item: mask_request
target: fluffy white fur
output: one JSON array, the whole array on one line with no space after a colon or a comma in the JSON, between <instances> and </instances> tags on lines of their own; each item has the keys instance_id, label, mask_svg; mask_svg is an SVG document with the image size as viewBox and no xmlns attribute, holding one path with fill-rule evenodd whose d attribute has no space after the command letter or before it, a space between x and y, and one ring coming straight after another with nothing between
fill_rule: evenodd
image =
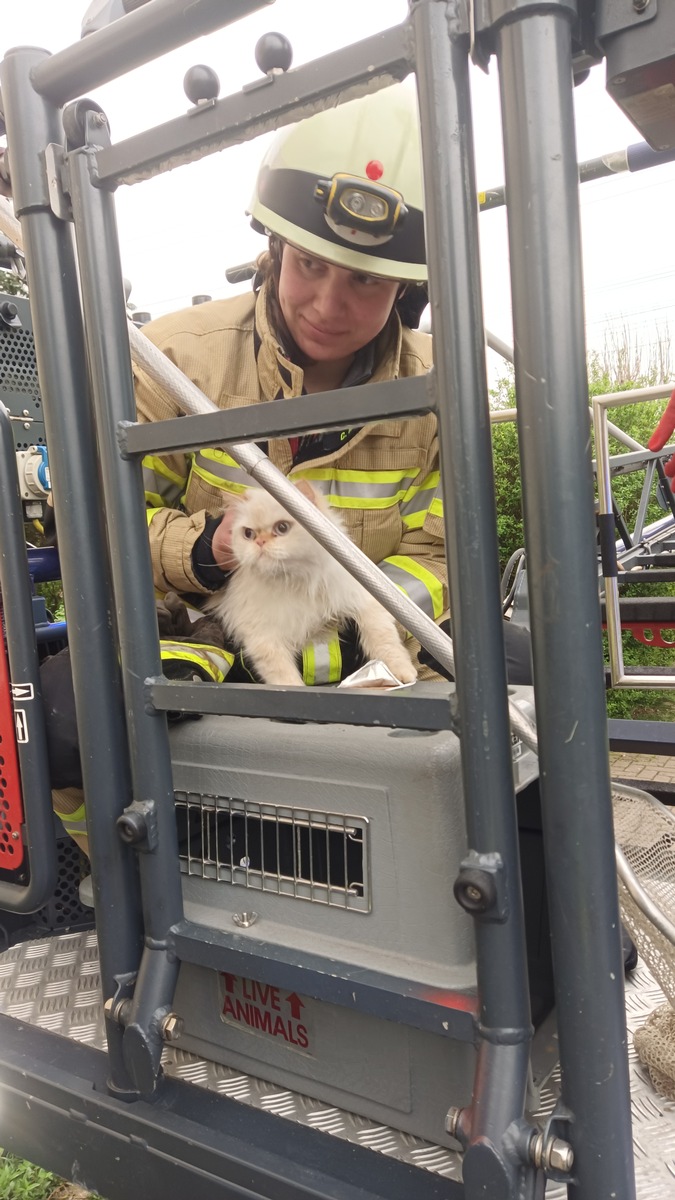
<instances>
[{"instance_id":1,"label":"fluffy white fur","mask_svg":"<svg viewBox=\"0 0 675 1200\"><path fill-rule=\"evenodd\" d=\"M415 680L416 671L399 635L393 618L270 494L261 489L250 489L237 501L232 530L232 552L238 564L227 585L210 600L206 609L218 618L265 683L280 685L303 685L303 679L296 665L296 657L305 645L351 617L355 621L366 658L382 660L403 683ZM338 527L342 527L340 517L323 496L303 481L296 486Z\"/></svg>"}]
</instances>

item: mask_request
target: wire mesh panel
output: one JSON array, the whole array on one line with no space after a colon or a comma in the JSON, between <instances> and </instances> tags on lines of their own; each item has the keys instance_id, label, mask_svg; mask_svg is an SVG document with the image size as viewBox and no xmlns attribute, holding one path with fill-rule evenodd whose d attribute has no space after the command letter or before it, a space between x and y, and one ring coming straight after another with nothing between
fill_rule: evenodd
<instances>
[{"instance_id":1,"label":"wire mesh panel","mask_svg":"<svg viewBox=\"0 0 675 1200\"><path fill-rule=\"evenodd\" d=\"M184 873L255 890L275 893L326 905L363 912L371 911L371 895L368 865L368 819L348 815L266 804L244 799L189 792L177 792L175 799L179 828L181 869Z\"/></svg>"}]
</instances>

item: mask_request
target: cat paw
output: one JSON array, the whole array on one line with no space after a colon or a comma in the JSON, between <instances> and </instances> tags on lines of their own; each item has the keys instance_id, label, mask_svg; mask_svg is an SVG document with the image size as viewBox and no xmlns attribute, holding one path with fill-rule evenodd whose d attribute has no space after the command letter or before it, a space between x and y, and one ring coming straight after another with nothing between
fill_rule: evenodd
<instances>
[{"instance_id":1,"label":"cat paw","mask_svg":"<svg viewBox=\"0 0 675 1200\"><path fill-rule=\"evenodd\" d=\"M390 657L385 660L386 665L401 683L413 683L417 678L417 671L408 656L405 654L402 656L397 655L395 659Z\"/></svg>"},{"instance_id":2,"label":"cat paw","mask_svg":"<svg viewBox=\"0 0 675 1200\"><path fill-rule=\"evenodd\" d=\"M280 673L273 676L269 675L265 678L264 682L270 685L279 686L305 686L303 678L297 673Z\"/></svg>"}]
</instances>

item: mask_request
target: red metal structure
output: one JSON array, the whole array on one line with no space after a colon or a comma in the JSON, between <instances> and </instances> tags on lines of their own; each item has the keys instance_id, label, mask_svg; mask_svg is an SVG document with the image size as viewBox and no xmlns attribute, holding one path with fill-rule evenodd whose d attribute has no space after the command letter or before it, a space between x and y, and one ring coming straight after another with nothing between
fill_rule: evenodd
<instances>
[{"instance_id":1,"label":"red metal structure","mask_svg":"<svg viewBox=\"0 0 675 1200\"><path fill-rule=\"evenodd\" d=\"M1 637L0 642L0 869L15 870L23 864L24 850L21 831L23 820L22 792L16 744L18 725L21 719L21 709L14 710L5 642ZM0 605L0 620L2 616L2 609Z\"/></svg>"}]
</instances>

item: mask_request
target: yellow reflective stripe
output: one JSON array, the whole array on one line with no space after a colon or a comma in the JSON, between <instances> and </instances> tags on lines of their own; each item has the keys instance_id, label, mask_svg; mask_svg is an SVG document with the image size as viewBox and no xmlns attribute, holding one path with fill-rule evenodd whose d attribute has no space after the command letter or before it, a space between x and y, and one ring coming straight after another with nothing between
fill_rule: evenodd
<instances>
[{"instance_id":1,"label":"yellow reflective stripe","mask_svg":"<svg viewBox=\"0 0 675 1200\"><path fill-rule=\"evenodd\" d=\"M405 479L414 478L417 473L415 468L407 468L387 470L369 471L329 467L325 468L310 468L305 471L301 468L292 472L293 479L301 476L308 479L361 483L398 483Z\"/></svg>"},{"instance_id":2,"label":"yellow reflective stripe","mask_svg":"<svg viewBox=\"0 0 675 1200\"><path fill-rule=\"evenodd\" d=\"M243 493L248 490L247 485L236 483L232 481L226 480L194 463L192 469L192 473L197 476L205 482L223 491L238 495Z\"/></svg>"},{"instance_id":3,"label":"yellow reflective stripe","mask_svg":"<svg viewBox=\"0 0 675 1200\"><path fill-rule=\"evenodd\" d=\"M156 508L160 507L171 508L179 501L185 487L186 479L171 469L157 456L146 456L142 461L143 476L146 504Z\"/></svg>"},{"instance_id":4,"label":"yellow reflective stripe","mask_svg":"<svg viewBox=\"0 0 675 1200\"><path fill-rule=\"evenodd\" d=\"M408 482L418 474L414 468L376 471L358 471L329 467L321 468L294 469L290 477L293 482L302 479L310 481L326 496L333 507L348 509L384 510L398 505L408 493Z\"/></svg>"},{"instance_id":5,"label":"yellow reflective stripe","mask_svg":"<svg viewBox=\"0 0 675 1200\"><path fill-rule=\"evenodd\" d=\"M329 641L328 649L329 655L329 683L339 682L342 672L342 657L338 634L334 638Z\"/></svg>"},{"instance_id":6,"label":"yellow reflective stripe","mask_svg":"<svg viewBox=\"0 0 675 1200\"><path fill-rule=\"evenodd\" d=\"M211 677L214 682L219 683L224 682L225 676L222 671L215 667L206 656L187 653L175 653L164 650L161 654L162 661L173 661L190 662L204 670Z\"/></svg>"},{"instance_id":7,"label":"yellow reflective stripe","mask_svg":"<svg viewBox=\"0 0 675 1200\"><path fill-rule=\"evenodd\" d=\"M176 485L182 489L185 485L187 476L183 476L170 469L163 459L152 455L146 455L142 460L143 467L163 477Z\"/></svg>"},{"instance_id":8,"label":"yellow reflective stripe","mask_svg":"<svg viewBox=\"0 0 675 1200\"><path fill-rule=\"evenodd\" d=\"M154 507L146 507L146 517L148 525L149 526L152 520L157 513L161 511L167 511L160 503ZM161 498L157 496L157 500L161 500Z\"/></svg>"},{"instance_id":9,"label":"yellow reflective stripe","mask_svg":"<svg viewBox=\"0 0 675 1200\"><path fill-rule=\"evenodd\" d=\"M429 514L443 519L444 514L443 501L438 497L434 499L429 507Z\"/></svg>"},{"instance_id":10,"label":"yellow reflective stripe","mask_svg":"<svg viewBox=\"0 0 675 1200\"><path fill-rule=\"evenodd\" d=\"M337 629L334 634L325 640L309 643L303 648L303 664L302 668L303 680L308 686L329 684L339 682L342 671L342 657Z\"/></svg>"},{"instance_id":11,"label":"yellow reflective stripe","mask_svg":"<svg viewBox=\"0 0 675 1200\"><path fill-rule=\"evenodd\" d=\"M410 556L392 556L379 564L384 573L421 608L436 620L442 615L445 607L443 597L443 585L431 572Z\"/></svg>"},{"instance_id":12,"label":"yellow reflective stripe","mask_svg":"<svg viewBox=\"0 0 675 1200\"><path fill-rule=\"evenodd\" d=\"M422 528L427 514L435 504L441 506L440 513L442 517L442 501L440 497L440 471L433 471L425 478L422 483L409 489L401 505L401 516L404 526L408 529Z\"/></svg>"},{"instance_id":13,"label":"yellow reflective stripe","mask_svg":"<svg viewBox=\"0 0 675 1200\"><path fill-rule=\"evenodd\" d=\"M342 496L331 493L328 497L329 502L332 507L347 509L382 510L393 507L399 503L406 491L402 490L386 498L364 497L356 497Z\"/></svg>"},{"instance_id":14,"label":"yellow reflective stripe","mask_svg":"<svg viewBox=\"0 0 675 1200\"><path fill-rule=\"evenodd\" d=\"M217 448L201 448L199 452L200 456L215 462L221 462L226 465L242 471L245 470L236 461L225 449Z\"/></svg>"},{"instance_id":15,"label":"yellow reflective stripe","mask_svg":"<svg viewBox=\"0 0 675 1200\"><path fill-rule=\"evenodd\" d=\"M76 809L67 813L63 813L54 805L54 811L63 823L70 821L76 824L85 821L86 815L85 804L83 803Z\"/></svg>"},{"instance_id":16,"label":"yellow reflective stripe","mask_svg":"<svg viewBox=\"0 0 675 1200\"><path fill-rule=\"evenodd\" d=\"M224 650L217 650L207 645L200 646L194 643L168 643L163 640L160 644L160 654L163 661L175 660L191 662L207 671L216 682L223 682L234 661L234 655Z\"/></svg>"},{"instance_id":17,"label":"yellow reflective stripe","mask_svg":"<svg viewBox=\"0 0 675 1200\"><path fill-rule=\"evenodd\" d=\"M66 831L70 836L81 835L87 835L86 811L84 803L80 804L76 809L70 812L61 812L55 802L53 806L56 815L61 821Z\"/></svg>"},{"instance_id":18,"label":"yellow reflective stripe","mask_svg":"<svg viewBox=\"0 0 675 1200\"><path fill-rule=\"evenodd\" d=\"M180 650L186 647L190 649L212 657L224 660L231 667L234 660L234 654L228 651L223 648L215 647L210 643L198 643L192 640L186 643L181 641L170 643L168 639L163 639L160 643L160 649L173 647Z\"/></svg>"},{"instance_id":19,"label":"yellow reflective stripe","mask_svg":"<svg viewBox=\"0 0 675 1200\"><path fill-rule=\"evenodd\" d=\"M71 837L75 837L77 835L87 835L87 828L86 819L79 822L73 821L72 817L62 816L60 818L65 830Z\"/></svg>"},{"instance_id":20,"label":"yellow reflective stripe","mask_svg":"<svg viewBox=\"0 0 675 1200\"><path fill-rule=\"evenodd\" d=\"M309 643L303 648L302 655L303 660L302 667L302 673L305 684L311 686L315 684L315 655L313 643Z\"/></svg>"},{"instance_id":21,"label":"yellow reflective stripe","mask_svg":"<svg viewBox=\"0 0 675 1200\"><path fill-rule=\"evenodd\" d=\"M339 640L337 636L327 642L311 643L303 648L303 680L309 686L324 685L339 682L341 676L342 662Z\"/></svg>"}]
</instances>

